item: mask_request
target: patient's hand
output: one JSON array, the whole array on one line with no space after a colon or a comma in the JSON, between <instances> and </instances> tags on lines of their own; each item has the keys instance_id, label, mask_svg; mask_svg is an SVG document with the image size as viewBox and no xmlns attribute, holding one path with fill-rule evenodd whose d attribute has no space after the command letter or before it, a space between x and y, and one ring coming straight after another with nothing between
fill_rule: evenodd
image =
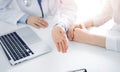
<instances>
[{"instance_id":1,"label":"patient's hand","mask_svg":"<svg viewBox=\"0 0 120 72\"><path fill-rule=\"evenodd\" d=\"M67 52L68 46L68 41L65 30L64 31L64 27L63 29L60 25L58 25L54 27L52 31L52 33L53 39L59 52L63 52L63 53Z\"/></svg>"},{"instance_id":2,"label":"patient's hand","mask_svg":"<svg viewBox=\"0 0 120 72\"><path fill-rule=\"evenodd\" d=\"M27 20L27 24L28 24L38 29L40 28L44 28L48 27L48 23L42 18L35 16L29 16Z\"/></svg>"}]
</instances>

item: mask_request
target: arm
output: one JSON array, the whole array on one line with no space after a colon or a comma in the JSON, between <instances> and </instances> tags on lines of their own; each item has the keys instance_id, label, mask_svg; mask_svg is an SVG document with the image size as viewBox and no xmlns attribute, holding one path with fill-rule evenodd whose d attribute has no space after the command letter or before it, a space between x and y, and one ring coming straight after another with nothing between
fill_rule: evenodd
<instances>
[{"instance_id":1,"label":"arm","mask_svg":"<svg viewBox=\"0 0 120 72\"><path fill-rule=\"evenodd\" d=\"M39 17L35 16L29 16L29 15L24 13L24 12L21 11L21 8L20 10L18 6L16 10L14 7L14 6L18 4L13 5L12 0L1 0L3 1L0 1L4 3L0 3L0 20L4 22L6 22L10 24L15 24L19 23L26 24L26 23L36 28L44 28L48 26L47 22L43 19ZM15 1L14 3L16 3Z\"/></svg>"},{"instance_id":2,"label":"arm","mask_svg":"<svg viewBox=\"0 0 120 72\"><path fill-rule=\"evenodd\" d=\"M17 24L17 22L24 14L24 13L18 10L13 9L11 5L12 4L12 0L2 0L1 2L3 3L0 3L0 20L11 24Z\"/></svg>"},{"instance_id":3,"label":"arm","mask_svg":"<svg viewBox=\"0 0 120 72\"><path fill-rule=\"evenodd\" d=\"M106 43L106 37L101 36L92 34L89 33L84 31L84 30L77 28L76 28L74 32L74 39L73 40L77 42L90 44L93 45L99 46L104 48Z\"/></svg>"},{"instance_id":4,"label":"arm","mask_svg":"<svg viewBox=\"0 0 120 72\"><path fill-rule=\"evenodd\" d=\"M88 36L92 37L88 40L88 44L90 44L98 46L105 48L105 46L106 38L104 36L94 35L91 34Z\"/></svg>"},{"instance_id":5,"label":"arm","mask_svg":"<svg viewBox=\"0 0 120 72\"><path fill-rule=\"evenodd\" d=\"M99 46L105 48L109 50L120 51L120 33L116 31L113 31L111 35L112 35L111 37L110 35L105 37L103 36L92 34L89 33L84 31L84 30L77 28L76 28L74 32L74 39L73 40L77 42L89 44ZM114 35L116 35L117 33L117 36L113 36Z\"/></svg>"},{"instance_id":6,"label":"arm","mask_svg":"<svg viewBox=\"0 0 120 72\"><path fill-rule=\"evenodd\" d=\"M93 18L93 25L95 26L99 26L105 23L109 20L111 19L113 14L112 15L113 11L111 5L112 7L111 2L111 0L106 0L105 4L104 4L101 12Z\"/></svg>"},{"instance_id":7,"label":"arm","mask_svg":"<svg viewBox=\"0 0 120 72\"><path fill-rule=\"evenodd\" d=\"M99 14L92 19L88 20L85 22L82 23L84 24L77 24L73 25L69 28L68 35L69 39L72 40L73 40L74 36L74 29L76 28L80 28L80 29L84 28L88 28L94 26L99 26L103 24L112 18L112 9L110 0L106 0L105 4L102 11L99 13L101 14Z\"/></svg>"}]
</instances>

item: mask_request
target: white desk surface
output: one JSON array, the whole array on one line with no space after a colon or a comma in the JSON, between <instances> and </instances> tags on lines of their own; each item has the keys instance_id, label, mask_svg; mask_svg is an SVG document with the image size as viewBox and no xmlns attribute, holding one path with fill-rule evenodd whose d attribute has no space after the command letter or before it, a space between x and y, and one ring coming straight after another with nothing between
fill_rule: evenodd
<instances>
[{"instance_id":1,"label":"white desk surface","mask_svg":"<svg viewBox=\"0 0 120 72\"><path fill-rule=\"evenodd\" d=\"M53 49L53 51L47 54L33 59L17 65L12 67L11 70L11 72L67 72L71 70L74 70L82 68L86 68L88 72L120 72L120 53L112 51L109 51L103 48L98 47L85 44L72 42L69 43L69 47L68 52L64 54L57 52L56 47L55 49L54 43L51 42L53 41L47 41L48 40L50 36L46 38L45 37L44 35L48 34L47 29L43 30L38 30L34 29L40 37L42 32L42 37L46 39L46 42L48 42L51 46ZM7 32L11 30L17 29L18 28L17 26L5 24L1 22L0 25L0 34ZM49 29L48 31L50 31ZM52 40L52 38L50 39Z\"/></svg>"}]
</instances>

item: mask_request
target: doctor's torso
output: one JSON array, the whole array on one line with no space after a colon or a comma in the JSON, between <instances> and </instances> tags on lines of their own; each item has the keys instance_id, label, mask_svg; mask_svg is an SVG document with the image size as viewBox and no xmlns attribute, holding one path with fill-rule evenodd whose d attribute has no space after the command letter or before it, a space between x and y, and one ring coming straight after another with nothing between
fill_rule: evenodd
<instances>
[{"instance_id":1,"label":"doctor's torso","mask_svg":"<svg viewBox=\"0 0 120 72\"><path fill-rule=\"evenodd\" d=\"M39 5L38 0L16 0L18 5L19 5L20 9L24 12L31 15L41 16L41 10ZM48 1L46 0L42 0L42 4L41 2L42 6L42 8L44 12L44 14L48 14L48 8L49 10L47 2L48 4ZM27 2L28 2L28 3L27 4Z\"/></svg>"},{"instance_id":2,"label":"doctor's torso","mask_svg":"<svg viewBox=\"0 0 120 72\"><path fill-rule=\"evenodd\" d=\"M40 4L39 6L38 0L0 0L0 8L3 8L7 6L14 6L16 9L17 11L19 7L19 10L27 14L31 15L40 16L40 18L42 14L41 13ZM57 12L58 3L59 5L59 0L42 0L41 4L42 6L43 11L45 16L47 16L53 14L56 10Z\"/></svg>"}]
</instances>

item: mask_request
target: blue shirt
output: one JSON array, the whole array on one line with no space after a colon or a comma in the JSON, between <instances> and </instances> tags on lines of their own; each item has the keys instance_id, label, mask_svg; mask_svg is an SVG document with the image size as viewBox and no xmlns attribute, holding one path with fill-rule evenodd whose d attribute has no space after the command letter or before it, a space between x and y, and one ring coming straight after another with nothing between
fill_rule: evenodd
<instances>
[{"instance_id":1,"label":"blue shirt","mask_svg":"<svg viewBox=\"0 0 120 72\"><path fill-rule=\"evenodd\" d=\"M27 14L23 15L17 22L17 23L28 24L26 22L29 15Z\"/></svg>"}]
</instances>

